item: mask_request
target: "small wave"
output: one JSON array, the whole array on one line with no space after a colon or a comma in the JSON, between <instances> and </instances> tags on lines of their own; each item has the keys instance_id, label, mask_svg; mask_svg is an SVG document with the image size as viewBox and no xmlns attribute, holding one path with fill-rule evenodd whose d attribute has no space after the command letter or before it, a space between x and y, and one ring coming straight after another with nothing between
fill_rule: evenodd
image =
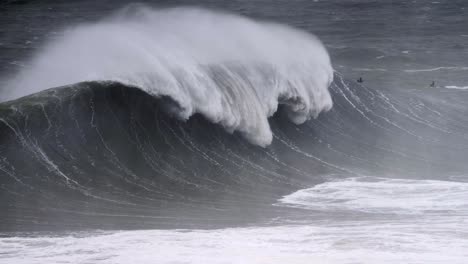
<instances>
[{"instance_id":1,"label":"small wave","mask_svg":"<svg viewBox=\"0 0 468 264\"><path fill-rule=\"evenodd\" d=\"M467 90L468 88L468 86L446 86L444 87L448 89L452 89Z\"/></svg>"},{"instance_id":2,"label":"small wave","mask_svg":"<svg viewBox=\"0 0 468 264\"><path fill-rule=\"evenodd\" d=\"M410 73L425 72L429 72L443 70L452 70L463 71L467 71L468 69L468 67L435 67L437 68L419 69L412 69L404 70L404 72Z\"/></svg>"},{"instance_id":3,"label":"small wave","mask_svg":"<svg viewBox=\"0 0 468 264\"><path fill-rule=\"evenodd\" d=\"M386 72L387 70L388 69L380 68L354 68L351 70L356 71L360 71L371 72L375 71L380 72Z\"/></svg>"},{"instance_id":4,"label":"small wave","mask_svg":"<svg viewBox=\"0 0 468 264\"><path fill-rule=\"evenodd\" d=\"M267 119L276 112L279 104L283 104L292 122L299 124L331 108L332 102L328 87L334 77L328 54L321 42L311 34L283 25L256 21L236 15L194 8L178 8L157 10L142 6L135 8L130 8L108 19L95 24L81 25L67 31L63 37L47 45L33 61L30 66L18 75L10 84L12 93L8 95L10 99L53 87L85 81L115 81L131 86L136 86L154 96L171 96L181 107L180 118L185 119L196 113L201 113L213 122L221 124L229 131L238 131L253 143L263 146L271 143L272 135Z\"/></svg>"}]
</instances>

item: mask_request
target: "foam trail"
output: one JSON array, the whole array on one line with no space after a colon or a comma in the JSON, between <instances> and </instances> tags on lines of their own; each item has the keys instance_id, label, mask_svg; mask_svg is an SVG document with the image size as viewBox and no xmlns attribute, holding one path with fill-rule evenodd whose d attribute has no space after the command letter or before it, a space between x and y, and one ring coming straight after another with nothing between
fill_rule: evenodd
<instances>
[{"instance_id":1,"label":"foam trail","mask_svg":"<svg viewBox=\"0 0 468 264\"><path fill-rule=\"evenodd\" d=\"M451 70L464 71L468 70L468 67L435 67L437 68L419 69L412 69L404 70L405 72L410 73L426 72L430 72L444 70Z\"/></svg>"},{"instance_id":2,"label":"foam trail","mask_svg":"<svg viewBox=\"0 0 468 264\"><path fill-rule=\"evenodd\" d=\"M466 90L468 90L468 86L445 86L445 88L450 89Z\"/></svg>"},{"instance_id":3,"label":"foam trail","mask_svg":"<svg viewBox=\"0 0 468 264\"><path fill-rule=\"evenodd\" d=\"M178 116L185 119L196 113L201 113L214 122L222 124L228 131L239 131L253 143L264 146L271 142L272 135L267 118L275 113L279 104L285 104L288 115L293 122L299 124L331 108L332 102L328 89L333 77L333 72L327 51L316 37L305 32L282 25L264 22L258 22L236 15L193 8L178 8L157 10L146 7L129 8L106 20L93 24L80 25L65 32L64 36L46 46L32 62L30 66L9 82L10 92L6 97L11 99L49 88L83 81L110 80L138 87L153 95L169 95L179 104Z\"/></svg>"},{"instance_id":4,"label":"foam trail","mask_svg":"<svg viewBox=\"0 0 468 264\"><path fill-rule=\"evenodd\" d=\"M303 189L282 198L279 205L317 210L347 210L371 213L377 213L405 215L426 215L432 212L443 212L445 217L451 214L464 215L468 212L468 202L464 199L468 194L468 183L463 182L428 180L392 179L373 177L355 177L339 181L333 181L320 184L308 189Z\"/></svg>"}]
</instances>

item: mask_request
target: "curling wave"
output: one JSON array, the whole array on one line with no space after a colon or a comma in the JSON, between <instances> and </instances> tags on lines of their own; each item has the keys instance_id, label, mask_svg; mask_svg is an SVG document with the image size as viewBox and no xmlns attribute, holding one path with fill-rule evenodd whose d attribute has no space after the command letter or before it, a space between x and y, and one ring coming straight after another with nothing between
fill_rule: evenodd
<instances>
[{"instance_id":1,"label":"curling wave","mask_svg":"<svg viewBox=\"0 0 468 264\"><path fill-rule=\"evenodd\" d=\"M18 99L0 104L0 232L11 230L91 229L134 229L229 226L276 217L294 208L271 206L278 198L320 183L322 189L330 179L347 177L360 178L375 175L384 178L404 177L417 179L422 175L428 180L466 181L468 141L465 103L468 93L454 89L431 89L420 92L398 90L386 93L345 80L341 75L335 74L335 80L330 87L335 106L328 112L300 126L293 125L282 109L268 120L275 139L266 149L247 143L239 133L230 134L198 113L184 121L173 117L178 105L168 96L155 97L139 89L114 82L87 82L51 89Z\"/></svg>"},{"instance_id":2,"label":"curling wave","mask_svg":"<svg viewBox=\"0 0 468 264\"><path fill-rule=\"evenodd\" d=\"M152 95L172 97L179 107L176 112L179 118L187 119L195 113L200 113L213 122L220 124L229 131L238 131L254 144L265 146L271 143L273 136L267 119L277 111L278 104L283 104L290 120L298 125L332 107L332 101L328 89L333 79L333 71L328 54L319 40L311 34L283 25L256 21L235 15L193 8L179 8L156 10L145 7L130 7L109 19L93 24L81 25L68 30L61 38L48 44L31 65L10 82L11 91L6 97L10 99L53 87L85 81L117 81L123 84L137 87Z\"/></svg>"}]
</instances>

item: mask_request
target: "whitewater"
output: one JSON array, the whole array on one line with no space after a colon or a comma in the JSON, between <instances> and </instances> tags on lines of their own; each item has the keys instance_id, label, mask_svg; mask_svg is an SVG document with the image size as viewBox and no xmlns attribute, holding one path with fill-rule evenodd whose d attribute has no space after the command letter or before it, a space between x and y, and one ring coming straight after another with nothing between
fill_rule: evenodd
<instances>
[{"instance_id":1,"label":"whitewater","mask_svg":"<svg viewBox=\"0 0 468 264\"><path fill-rule=\"evenodd\" d=\"M162 230L77 232L52 236L13 237L0 239L0 260L18 263L126 263L130 262L147 263L341 263L449 263L464 263L468 257L466 238L467 230L468 203L465 199L468 195L468 183L458 182L392 179L366 177L334 181L319 185L283 197L275 206L296 206L303 209L303 218L288 217L275 220L267 226L205 230ZM326 214L315 221L306 220L306 215ZM343 217L346 212L354 215L352 220ZM16 256L17 252L22 252L22 259Z\"/></svg>"},{"instance_id":2,"label":"whitewater","mask_svg":"<svg viewBox=\"0 0 468 264\"><path fill-rule=\"evenodd\" d=\"M238 131L245 135L252 143L265 146L271 143L272 134L267 121L277 110L279 103L284 105L293 123L300 124L331 108L332 100L327 89L333 79L333 71L327 51L316 37L308 33L280 24L254 21L237 15L194 8L178 8L157 10L142 6L131 6L117 13L110 18L95 24L81 25L68 29L64 35L46 46L32 62L30 66L7 84L9 90L4 97L8 99L16 98L49 88L87 81L114 81L137 87L154 96L170 96L177 104L177 116L186 120L195 113L201 113L215 123L221 124L229 131Z\"/></svg>"}]
</instances>

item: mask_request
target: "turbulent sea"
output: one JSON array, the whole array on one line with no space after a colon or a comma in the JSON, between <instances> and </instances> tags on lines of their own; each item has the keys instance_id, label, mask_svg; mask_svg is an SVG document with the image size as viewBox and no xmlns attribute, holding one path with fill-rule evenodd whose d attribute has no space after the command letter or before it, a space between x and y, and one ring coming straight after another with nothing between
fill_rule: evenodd
<instances>
[{"instance_id":1,"label":"turbulent sea","mask_svg":"<svg viewBox=\"0 0 468 264\"><path fill-rule=\"evenodd\" d=\"M160 1L133 3L126 1L48 1L2 1L0 7L0 263L468 263L468 22L466 1L332 1Z\"/></svg>"}]
</instances>

